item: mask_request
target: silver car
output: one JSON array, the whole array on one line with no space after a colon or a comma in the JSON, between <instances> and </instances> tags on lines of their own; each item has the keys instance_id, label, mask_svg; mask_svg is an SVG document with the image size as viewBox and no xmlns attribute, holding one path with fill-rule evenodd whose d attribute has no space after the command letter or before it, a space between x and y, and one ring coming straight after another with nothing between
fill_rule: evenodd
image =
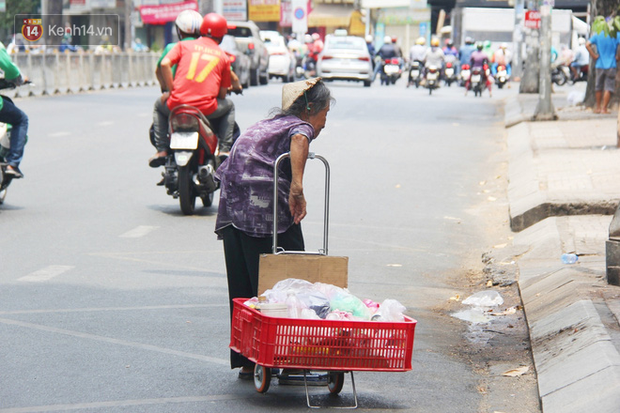
<instances>
[{"instance_id":1,"label":"silver car","mask_svg":"<svg viewBox=\"0 0 620 413\"><path fill-rule=\"evenodd\" d=\"M338 80L361 81L367 87L371 86L373 73L371 57L364 39L360 37L337 34L326 36L324 48L319 56L317 64L317 75L327 80Z\"/></svg>"}]
</instances>

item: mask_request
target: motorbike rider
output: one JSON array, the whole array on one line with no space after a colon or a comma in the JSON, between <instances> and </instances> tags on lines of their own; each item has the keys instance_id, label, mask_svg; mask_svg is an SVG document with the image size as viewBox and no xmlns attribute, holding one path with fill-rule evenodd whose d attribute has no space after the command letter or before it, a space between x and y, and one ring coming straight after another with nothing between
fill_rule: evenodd
<instances>
[{"instance_id":1,"label":"motorbike rider","mask_svg":"<svg viewBox=\"0 0 620 413\"><path fill-rule=\"evenodd\" d=\"M500 64L506 67L506 73L509 78L511 75L511 67L512 53L507 47L507 43L500 43L500 47L495 51L493 60L493 64L491 68L493 76L497 73L497 69Z\"/></svg>"},{"instance_id":2,"label":"motorbike rider","mask_svg":"<svg viewBox=\"0 0 620 413\"><path fill-rule=\"evenodd\" d=\"M180 41L194 40L200 37L200 27L204 18L197 11L191 10L181 11L175 20L175 26L178 37ZM161 62L167 54L177 43L169 43L164 49L157 63L156 72L156 76L161 87L162 93L166 91L165 84L161 70ZM176 72L176 64L172 68L173 78Z\"/></svg>"},{"instance_id":3,"label":"motorbike rider","mask_svg":"<svg viewBox=\"0 0 620 413\"><path fill-rule=\"evenodd\" d=\"M452 39L445 39L445 47L442 49L444 54L444 59L445 63L452 63L454 69L454 73L457 74L459 70L458 66L458 56L459 52L454 45Z\"/></svg>"},{"instance_id":4,"label":"motorbike rider","mask_svg":"<svg viewBox=\"0 0 620 413\"><path fill-rule=\"evenodd\" d=\"M474 44L474 40L470 37L465 37L465 43L459 50L459 59L461 68L465 64L470 64L471 55L476 49Z\"/></svg>"},{"instance_id":5,"label":"motorbike rider","mask_svg":"<svg viewBox=\"0 0 620 413\"><path fill-rule=\"evenodd\" d=\"M217 134L219 143L219 157L227 156L233 143L234 117L235 113L233 101L226 98L229 89L232 85L231 78L230 62L225 52L218 46L227 31L227 20L217 13L210 13L204 16L200 29L201 38L180 42L165 56L161 63L161 68L166 90L155 105L156 112L154 118L155 140L158 152L148 161L151 168L165 165L169 143L167 135L169 115L172 109L182 104L186 104L196 107L209 119L219 119L219 129ZM176 63L178 76L172 77L172 67Z\"/></svg>"},{"instance_id":6,"label":"motorbike rider","mask_svg":"<svg viewBox=\"0 0 620 413\"><path fill-rule=\"evenodd\" d=\"M20 170L19 165L23 157L25 144L26 144L29 121L27 116L23 111L16 107L10 99L0 96L0 122L9 124L12 126L9 151L5 160L7 165L4 170L5 174L14 176L12 178L23 178L24 176ZM0 41L0 69L4 74L5 80L18 86L24 84L28 79L22 75L18 67L12 61L3 43Z\"/></svg>"},{"instance_id":7,"label":"motorbike rider","mask_svg":"<svg viewBox=\"0 0 620 413\"><path fill-rule=\"evenodd\" d=\"M427 48L425 44L426 44L426 39L423 37L418 37L414 45L410 48L409 53L409 59L410 63L417 61L420 63L420 67L422 68L424 64L424 59L426 52ZM412 85L414 80L410 76L408 80L408 85Z\"/></svg>"},{"instance_id":8,"label":"motorbike rider","mask_svg":"<svg viewBox=\"0 0 620 413\"><path fill-rule=\"evenodd\" d=\"M444 61L445 55L440 47L440 42L437 37L433 37L431 40L430 46L427 50L424 57L425 71L426 72L430 66L434 66L443 74Z\"/></svg>"},{"instance_id":9,"label":"motorbike rider","mask_svg":"<svg viewBox=\"0 0 620 413\"><path fill-rule=\"evenodd\" d=\"M384 62L385 60L400 57L396 48L393 42L391 36L384 36L384 43L381 47L377 53L377 66L376 64L373 80L380 71L383 70Z\"/></svg>"},{"instance_id":10,"label":"motorbike rider","mask_svg":"<svg viewBox=\"0 0 620 413\"><path fill-rule=\"evenodd\" d=\"M373 43L373 36L371 35L367 35L366 37L365 35L365 40L367 47L367 49L370 55L372 64L374 70L375 64L375 63L374 59L376 54L376 50Z\"/></svg>"},{"instance_id":11,"label":"motorbike rider","mask_svg":"<svg viewBox=\"0 0 620 413\"><path fill-rule=\"evenodd\" d=\"M474 69L480 69L481 73L482 81L484 81L489 91L489 95L492 96L492 81L490 76L487 76L487 72L485 69L485 65L488 65L489 61L487 54L483 50L483 44L479 42L476 45L476 49L471 55L470 62L472 73ZM471 78L466 81L465 88L465 96L471 88Z\"/></svg>"},{"instance_id":12,"label":"motorbike rider","mask_svg":"<svg viewBox=\"0 0 620 413\"><path fill-rule=\"evenodd\" d=\"M582 67L589 65L589 61L590 57L589 53L586 47L586 38L580 37L578 41L579 45L575 52L574 59L570 64L570 68L573 75L573 80L578 78Z\"/></svg>"}]
</instances>

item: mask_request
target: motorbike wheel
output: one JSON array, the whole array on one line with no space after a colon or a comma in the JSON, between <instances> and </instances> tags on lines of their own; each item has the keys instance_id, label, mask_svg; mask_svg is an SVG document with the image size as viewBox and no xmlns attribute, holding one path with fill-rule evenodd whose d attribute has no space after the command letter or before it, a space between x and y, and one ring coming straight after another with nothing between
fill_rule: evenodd
<instances>
[{"instance_id":1,"label":"motorbike wheel","mask_svg":"<svg viewBox=\"0 0 620 413\"><path fill-rule=\"evenodd\" d=\"M431 87L429 87L428 91L429 89L429 96L433 94L432 93L433 88Z\"/></svg>"},{"instance_id":2,"label":"motorbike wheel","mask_svg":"<svg viewBox=\"0 0 620 413\"><path fill-rule=\"evenodd\" d=\"M418 88L419 88L420 84L420 83L419 79L416 79L415 82L415 87Z\"/></svg>"},{"instance_id":3,"label":"motorbike wheel","mask_svg":"<svg viewBox=\"0 0 620 413\"><path fill-rule=\"evenodd\" d=\"M562 86L566 84L568 80L568 79L564 73L561 73L553 79L554 81L558 86Z\"/></svg>"},{"instance_id":4,"label":"motorbike wheel","mask_svg":"<svg viewBox=\"0 0 620 413\"><path fill-rule=\"evenodd\" d=\"M192 183L193 174L191 170L190 165L183 167L179 168L179 179L178 183L179 187L179 196L180 206L182 211L184 215L191 215L194 213L196 197L196 194L193 187L193 181Z\"/></svg>"}]
</instances>

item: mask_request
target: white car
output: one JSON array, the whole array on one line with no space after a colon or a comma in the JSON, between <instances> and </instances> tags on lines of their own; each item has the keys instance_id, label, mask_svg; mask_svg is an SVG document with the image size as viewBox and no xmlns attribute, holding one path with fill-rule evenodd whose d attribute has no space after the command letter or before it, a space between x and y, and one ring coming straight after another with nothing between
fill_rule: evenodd
<instances>
[{"instance_id":1,"label":"white car","mask_svg":"<svg viewBox=\"0 0 620 413\"><path fill-rule=\"evenodd\" d=\"M319 56L317 64L317 75L326 80L339 80L360 81L364 83L364 86L368 87L372 84L373 71L371 57L364 39L360 37L340 34L326 35L325 44L323 50Z\"/></svg>"},{"instance_id":2,"label":"white car","mask_svg":"<svg viewBox=\"0 0 620 413\"><path fill-rule=\"evenodd\" d=\"M270 77L280 77L283 82L294 81L296 59L287 46L284 38L278 31L261 31L260 35L269 53L269 61L268 72Z\"/></svg>"}]
</instances>

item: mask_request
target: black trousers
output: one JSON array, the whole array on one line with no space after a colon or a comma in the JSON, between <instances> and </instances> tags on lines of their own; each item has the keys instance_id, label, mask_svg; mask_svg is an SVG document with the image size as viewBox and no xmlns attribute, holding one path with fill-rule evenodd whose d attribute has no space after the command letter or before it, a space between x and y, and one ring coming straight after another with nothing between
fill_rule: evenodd
<instances>
[{"instance_id":1,"label":"black trousers","mask_svg":"<svg viewBox=\"0 0 620 413\"><path fill-rule=\"evenodd\" d=\"M233 307L232 298L251 298L258 295L258 280L259 258L262 253L272 253L273 238L271 236L262 238L252 237L230 225L220 232L223 239L228 285L230 314L231 320ZM278 246L290 251L304 251L304 241L301 226L293 224L286 232L278 235ZM231 368L244 367L253 367L254 363L238 353L231 350Z\"/></svg>"}]
</instances>

